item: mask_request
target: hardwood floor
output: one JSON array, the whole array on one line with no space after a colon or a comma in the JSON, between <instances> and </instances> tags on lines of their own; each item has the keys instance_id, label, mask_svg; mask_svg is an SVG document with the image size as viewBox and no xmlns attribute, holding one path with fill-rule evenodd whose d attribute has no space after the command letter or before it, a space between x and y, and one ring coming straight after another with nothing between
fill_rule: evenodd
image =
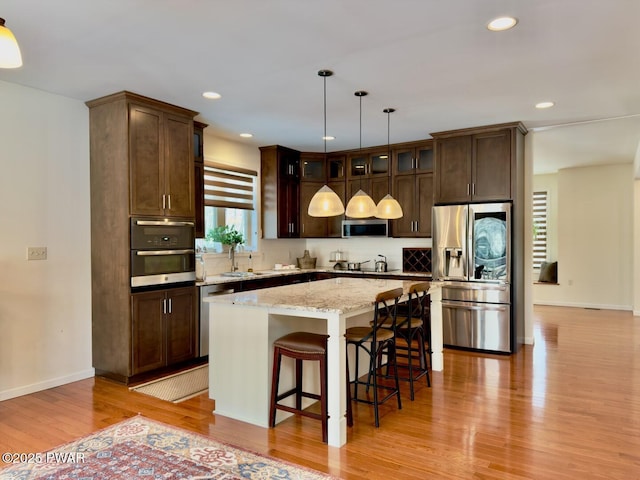
<instances>
[{"instance_id":1,"label":"hardwood floor","mask_svg":"<svg viewBox=\"0 0 640 480\"><path fill-rule=\"evenodd\" d=\"M210 436L223 441L349 479L441 479L640 479L640 319L626 312L539 306L535 307L535 346L526 346L514 356L483 355L446 350L444 371L432 374L432 389L421 383L416 389L416 401L409 401L408 386L403 382L403 409L398 411L393 401L381 406L381 428L374 429L372 408L363 404L354 404L355 427L349 429L347 445L340 449L321 444L320 423L309 418L291 418L272 429L264 429L210 414L214 403L204 395L176 405L129 391L126 387L100 378L85 380L34 394L0 402L0 452L40 452L140 413L147 417Z\"/></svg>"}]
</instances>

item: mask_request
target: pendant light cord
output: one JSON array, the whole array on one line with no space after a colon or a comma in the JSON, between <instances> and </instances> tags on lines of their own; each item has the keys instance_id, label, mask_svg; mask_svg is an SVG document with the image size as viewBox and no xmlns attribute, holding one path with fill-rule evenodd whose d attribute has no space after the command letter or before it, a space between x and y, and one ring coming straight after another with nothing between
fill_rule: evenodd
<instances>
[{"instance_id":1,"label":"pendant light cord","mask_svg":"<svg viewBox=\"0 0 640 480\"><path fill-rule=\"evenodd\" d=\"M324 133L323 137L324 143L324 152L326 156L327 146L327 114L326 93L326 76L323 76L324 88L324 93L323 100L324 108L323 112L324 120Z\"/></svg>"}]
</instances>

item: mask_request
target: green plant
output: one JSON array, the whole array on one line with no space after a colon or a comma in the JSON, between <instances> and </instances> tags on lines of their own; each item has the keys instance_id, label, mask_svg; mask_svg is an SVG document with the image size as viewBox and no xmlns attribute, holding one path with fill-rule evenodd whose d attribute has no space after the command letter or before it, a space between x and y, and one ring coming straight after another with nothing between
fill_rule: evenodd
<instances>
[{"instance_id":1,"label":"green plant","mask_svg":"<svg viewBox=\"0 0 640 480\"><path fill-rule=\"evenodd\" d=\"M223 225L210 230L207 234L206 238L214 242L218 242L227 245L231 245L235 247L236 245L244 243L244 239L242 233L236 230L234 226L227 225Z\"/></svg>"}]
</instances>

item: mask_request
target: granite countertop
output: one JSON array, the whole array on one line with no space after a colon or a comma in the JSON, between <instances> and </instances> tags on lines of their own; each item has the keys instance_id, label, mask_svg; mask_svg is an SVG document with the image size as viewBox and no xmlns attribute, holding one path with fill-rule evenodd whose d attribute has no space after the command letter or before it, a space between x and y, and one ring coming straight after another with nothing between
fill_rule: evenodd
<instances>
[{"instance_id":1,"label":"granite countertop","mask_svg":"<svg viewBox=\"0 0 640 480\"><path fill-rule=\"evenodd\" d=\"M253 272L234 272L233 276L226 275L222 273L207 275L206 281L202 282L196 282L196 286L202 286L229 283L250 279L257 279L274 277L292 275L296 274L321 272L347 274L355 277L365 275L385 276L390 275L402 277L431 277L431 272L405 272L398 270L394 270L386 272L364 271L353 271L338 269L337 270L330 266L326 267L319 267L312 269L297 269L265 270Z\"/></svg>"},{"instance_id":2,"label":"granite countertop","mask_svg":"<svg viewBox=\"0 0 640 480\"><path fill-rule=\"evenodd\" d=\"M407 280L348 278L334 278L329 279L250 291L213 296L206 298L204 302L240 305L269 308L280 308L312 312L327 312L343 314L369 307L374 303L376 295L380 292L401 287L406 295L413 281Z\"/></svg>"}]
</instances>

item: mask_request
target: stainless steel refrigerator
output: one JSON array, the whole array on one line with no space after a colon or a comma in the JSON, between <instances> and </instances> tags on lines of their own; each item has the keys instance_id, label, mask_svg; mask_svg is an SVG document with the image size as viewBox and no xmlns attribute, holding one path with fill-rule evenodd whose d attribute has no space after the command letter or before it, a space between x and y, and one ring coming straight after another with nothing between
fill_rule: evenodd
<instances>
[{"instance_id":1,"label":"stainless steel refrigerator","mask_svg":"<svg viewBox=\"0 0 640 480\"><path fill-rule=\"evenodd\" d=\"M511 203L488 203L435 206L433 210L433 233L432 262L433 278L444 282L442 291L443 344L447 346L494 352L510 353L516 350L512 317L511 278Z\"/></svg>"}]
</instances>

